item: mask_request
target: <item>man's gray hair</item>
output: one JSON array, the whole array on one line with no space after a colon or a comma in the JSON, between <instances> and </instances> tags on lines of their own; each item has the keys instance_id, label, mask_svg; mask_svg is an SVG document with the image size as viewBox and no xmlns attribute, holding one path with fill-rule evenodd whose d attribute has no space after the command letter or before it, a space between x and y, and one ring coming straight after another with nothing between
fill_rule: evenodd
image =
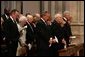
<instances>
[{"instance_id":1,"label":"man's gray hair","mask_svg":"<svg viewBox=\"0 0 85 57\"><path fill-rule=\"evenodd\" d=\"M64 11L64 14L69 13L71 12L68 11Z\"/></svg>"},{"instance_id":2,"label":"man's gray hair","mask_svg":"<svg viewBox=\"0 0 85 57\"><path fill-rule=\"evenodd\" d=\"M59 16L63 16L62 15L61 13L56 13L58 14L55 14L54 18L55 16L55 18Z\"/></svg>"}]
</instances>

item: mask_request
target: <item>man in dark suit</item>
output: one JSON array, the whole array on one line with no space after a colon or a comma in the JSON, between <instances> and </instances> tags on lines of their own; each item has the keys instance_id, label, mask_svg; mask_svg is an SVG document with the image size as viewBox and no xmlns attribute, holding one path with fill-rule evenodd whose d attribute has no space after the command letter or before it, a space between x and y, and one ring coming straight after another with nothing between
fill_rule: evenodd
<instances>
[{"instance_id":1,"label":"man in dark suit","mask_svg":"<svg viewBox=\"0 0 85 57\"><path fill-rule=\"evenodd\" d=\"M72 36L71 28L67 21L65 21L66 23L64 25L63 30L64 34L63 32L64 36L64 37L66 41L67 47L69 47L70 41L69 43L70 37L71 36Z\"/></svg>"},{"instance_id":2,"label":"man in dark suit","mask_svg":"<svg viewBox=\"0 0 85 57\"><path fill-rule=\"evenodd\" d=\"M55 15L55 19L52 23L51 28L51 32L52 38L54 38L53 42L50 48L51 48L51 52L53 53L50 53L54 56L57 56L58 54L58 52L57 51L64 48L64 46L66 43L64 37L64 29L63 28L65 23L63 22L62 15L58 13L58 14ZM57 41L54 39L57 38Z\"/></svg>"},{"instance_id":3,"label":"man in dark suit","mask_svg":"<svg viewBox=\"0 0 85 57\"><path fill-rule=\"evenodd\" d=\"M64 14L63 20L67 23L64 25L64 29L65 27L64 31L65 31L64 35L65 41L66 39L67 47L68 47L70 43L69 40L70 40L70 36L72 36L71 27L70 25L72 18L70 15L70 12L69 11L65 11Z\"/></svg>"},{"instance_id":4,"label":"man in dark suit","mask_svg":"<svg viewBox=\"0 0 85 57\"><path fill-rule=\"evenodd\" d=\"M4 13L1 17L1 23L3 19L3 22L1 26L1 36L2 40L0 41L2 46L1 45L1 49L3 54L0 55L4 55L4 56L8 54L6 54L8 50L7 49L7 38L5 36L5 32L3 28L3 24L7 21L8 18L9 20L9 16L10 10L7 6L4 10ZM4 44L5 46L4 48L3 46ZM7 50L6 52L4 51Z\"/></svg>"},{"instance_id":5,"label":"man in dark suit","mask_svg":"<svg viewBox=\"0 0 85 57\"><path fill-rule=\"evenodd\" d=\"M1 32L0 37L1 35L0 40L0 46L1 50L0 54L1 56L5 56L8 55L7 42L7 38L5 37L5 33L3 27L4 20L3 20L1 16L1 29L0 34Z\"/></svg>"},{"instance_id":6,"label":"man in dark suit","mask_svg":"<svg viewBox=\"0 0 85 57\"><path fill-rule=\"evenodd\" d=\"M50 55L49 52L49 45L50 35L48 27L46 22L47 22L50 16L50 15L47 11L43 13L42 12L41 19L37 22L36 27L37 30L36 30L38 38L37 36L37 48L38 50L37 49L38 53L37 55L40 56L49 56Z\"/></svg>"},{"instance_id":7,"label":"man in dark suit","mask_svg":"<svg viewBox=\"0 0 85 57\"><path fill-rule=\"evenodd\" d=\"M29 47L28 57L29 56L34 56L32 48L33 48L34 41L35 37L35 28L33 24L33 16L31 15L27 15L27 23L26 36L26 43Z\"/></svg>"},{"instance_id":8,"label":"man in dark suit","mask_svg":"<svg viewBox=\"0 0 85 57\"><path fill-rule=\"evenodd\" d=\"M8 46L9 54L7 55L12 56L16 56L16 52L18 44L19 34L17 26L16 20L19 16L19 11L15 9L11 11L10 18L5 22L3 26L5 33L5 35L8 41Z\"/></svg>"}]
</instances>

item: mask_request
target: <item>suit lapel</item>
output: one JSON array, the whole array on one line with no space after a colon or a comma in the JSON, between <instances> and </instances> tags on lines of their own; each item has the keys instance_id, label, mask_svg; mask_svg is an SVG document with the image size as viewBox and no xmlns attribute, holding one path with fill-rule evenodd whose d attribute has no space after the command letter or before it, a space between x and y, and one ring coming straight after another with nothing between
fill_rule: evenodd
<instances>
[{"instance_id":1,"label":"suit lapel","mask_svg":"<svg viewBox=\"0 0 85 57\"><path fill-rule=\"evenodd\" d=\"M34 32L33 28L29 22L28 27L28 29L29 27L31 31Z\"/></svg>"}]
</instances>

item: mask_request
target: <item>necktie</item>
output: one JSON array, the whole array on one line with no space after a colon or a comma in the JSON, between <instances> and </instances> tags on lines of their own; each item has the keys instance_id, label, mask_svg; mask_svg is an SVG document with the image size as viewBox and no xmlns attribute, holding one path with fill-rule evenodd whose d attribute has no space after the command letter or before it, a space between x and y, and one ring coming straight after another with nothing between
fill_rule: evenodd
<instances>
[{"instance_id":1,"label":"necktie","mask_svg":"<svg viewBox=\"0 0 85 57\"><path fill-rule=\"evenodd\" d=\"M35 31L33 29L30 23L29 25L30 27L33 32Z\"/></svg>"},{"instance_id":2,"label":"necktie","mask_svg":"<svg viewBox=\"0 0 85 57\"><path fill-rule=\"evenodd\" d=\"M47 25L46 20L45 22L44 22L47 27Z\"/></svg>"},{"instance_id":3,"label":"necktie","mask_svg":"<svg viewBox=\"0 0 85 57\"><path fill-rule=\"evenodd\" d=\"M13 22L16 24L16 21Z\"/></svg>"}]
</instances>

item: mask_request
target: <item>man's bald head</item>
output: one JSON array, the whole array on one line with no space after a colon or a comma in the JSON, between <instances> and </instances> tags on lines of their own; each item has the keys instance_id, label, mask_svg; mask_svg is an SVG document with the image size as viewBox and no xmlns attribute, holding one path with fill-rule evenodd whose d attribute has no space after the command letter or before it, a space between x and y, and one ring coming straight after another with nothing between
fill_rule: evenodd
<instances>
[{"instance_id":1,"label":"man's bald head","mask_svg":"<svg viewBox=\"0 0 85 57\"><path fill-rule=\"evenodd\" d=\"M31 15L27 15L27 18L28 22L32 23L33 21L33 16Z\"/></svg>"}]
</instances>

